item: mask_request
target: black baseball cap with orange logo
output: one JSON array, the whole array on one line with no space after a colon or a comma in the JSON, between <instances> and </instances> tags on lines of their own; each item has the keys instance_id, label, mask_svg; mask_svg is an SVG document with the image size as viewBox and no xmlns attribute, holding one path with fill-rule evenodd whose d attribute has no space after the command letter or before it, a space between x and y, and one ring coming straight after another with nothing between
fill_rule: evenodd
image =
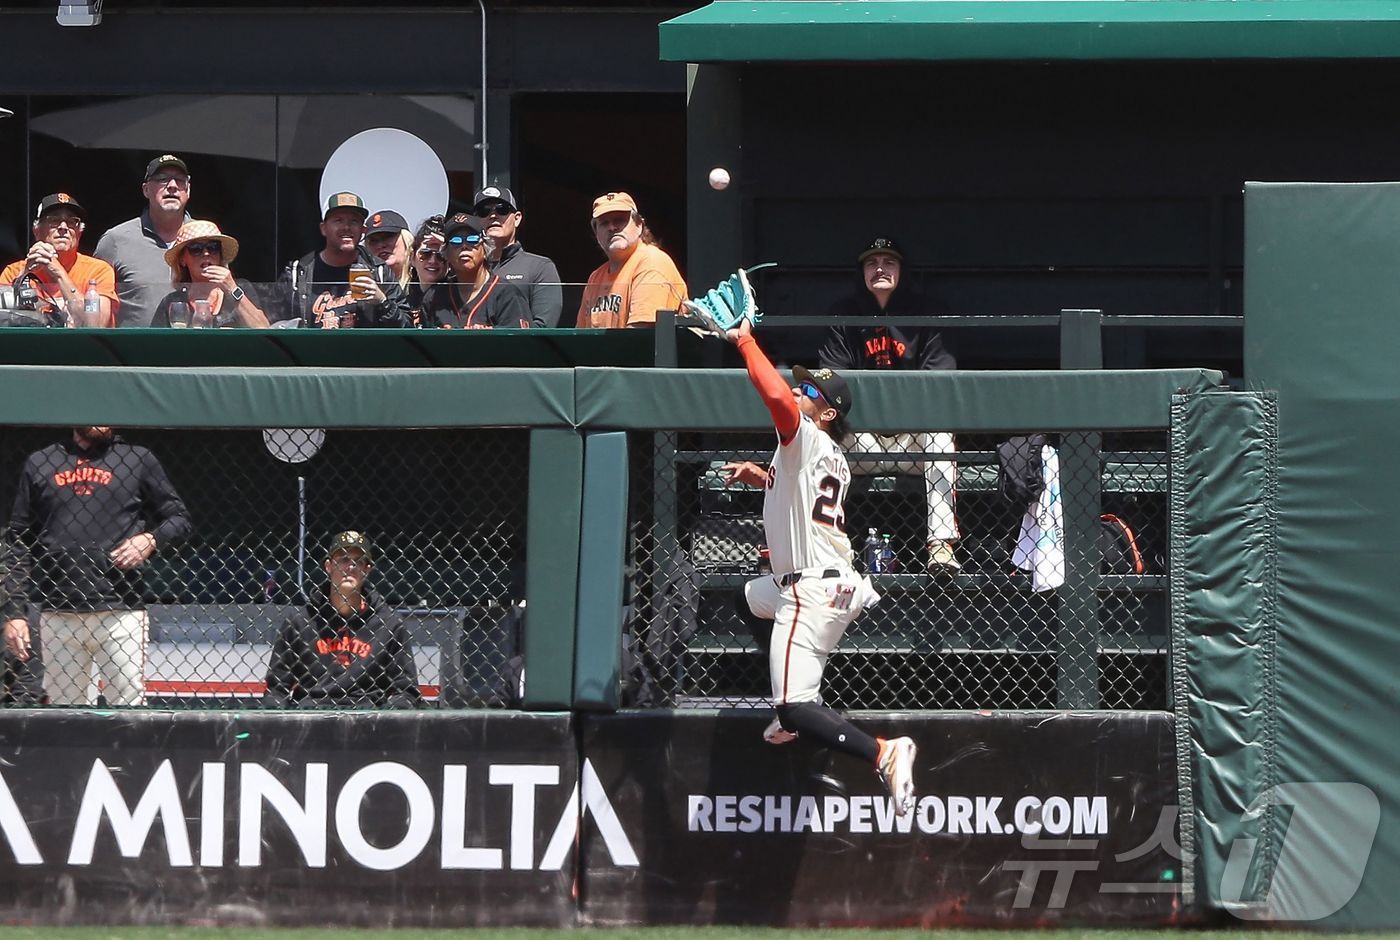
<instances>
[{"instance_id":1,"label":"black baseball cap with orange logo","mask_svg":"<svg viewBox=\"0 0 1400 940\"><path fill-rule=\"evenodd\" d=\"M41 220L45 214L56 209L65 209L74 212L80 219L85 220L86 216L85 211L70 194L60 192L46 196L40 201L36 210L35 222Z\"/></svg>"},{"instance_id":2,"label":"black baseball cap with orange logo","mask_svg":"<svg viewBox=\"0 0 1400 940\"><path fill-rule=\"evenodd\" d=\"M323 214L323 222L330 212L339 208L348 208L356 210L367 218L369 213L362 198L355 193L346 191L333 194L328 199Z\"/></svg>"},{"instance_id":3,"label":"black baseball cap with orange logo","mask_svg":"<svg viewBox=\"0 0 1400 940\"><path fill-rule=\"evenodd\" d=\"M404 217L400 214L391 210L383 210L371 214L367 220L366 236L384 232L398 233L409 229Z\"/></svg>"}]
</instances>

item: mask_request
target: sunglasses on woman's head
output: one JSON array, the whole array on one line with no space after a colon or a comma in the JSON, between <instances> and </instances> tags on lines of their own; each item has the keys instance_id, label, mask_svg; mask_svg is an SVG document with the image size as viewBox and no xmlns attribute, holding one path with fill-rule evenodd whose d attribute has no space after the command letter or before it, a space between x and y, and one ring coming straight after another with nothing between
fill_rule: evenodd
<instances>
[{"instance_id":1,"label":"sunglasses on woman's head","mask_svg":"<svg viewBox=\"0 0 1400 940\"><path fill-rule=\"evenodd\" d=\"M441 257L440 251L427 248L419 248L416 253L416 257L421 260L428 260Z\"/></svg>"},{"instance_id":2,"label":"sunglasses on woman's head","mask_svg":"<svg viewBox=\"0 0 1400 940\"><path fill-rule=\"evenodd\" d=\"M465 244L474 247L482 241L481 235L454 235L447 239L447 244L459 247Z\"/></svg>"},{"instance_id":3,"label":"sunglasses on woman's head","mask_svg":"<svg viewBox=\"0 0 1400 940\"><path fill-rule=\"evenodd\" d=\"M185 247L187 251L196 254L221 254L222 250L222 244L218 241L207 241L205 242L189 242Z\"/></svg>"}]
</instances>

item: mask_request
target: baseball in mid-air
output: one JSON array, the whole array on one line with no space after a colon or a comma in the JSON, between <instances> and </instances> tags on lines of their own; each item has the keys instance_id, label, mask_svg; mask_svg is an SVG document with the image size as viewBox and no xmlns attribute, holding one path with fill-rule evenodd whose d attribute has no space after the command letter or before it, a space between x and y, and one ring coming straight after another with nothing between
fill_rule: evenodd
<instances>
[{"instance_id":1,"label":"baseball in mid-air","mask_svg":"<svg viewBox=\"0 0 1400 940\"><path fill-rule=\"evenodd\" d=\"M727 169L720 167L715 167L710 171L708 179L710 186L717 191L726 189L729 185L731 180L730 174Z\"/></svg>"}]
</instances>

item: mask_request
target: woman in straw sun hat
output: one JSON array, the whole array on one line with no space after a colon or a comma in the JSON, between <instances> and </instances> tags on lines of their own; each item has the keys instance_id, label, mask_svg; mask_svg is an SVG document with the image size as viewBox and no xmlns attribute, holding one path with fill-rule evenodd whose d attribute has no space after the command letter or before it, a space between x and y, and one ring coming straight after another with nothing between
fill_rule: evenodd
<instances>
[{"instance_id":1,"label":"woman in straw sun hat","mask_svg":"<svg viewBox=\"0 0 1400 940\"><path fill-rule=\"evenodd\" d=\"M152 321L152 327L213 326L268 328L269 321L252 296L234 277L229 266L238 254L239 245L236 239L221 232L215 223L203 220L185 222L164 257L170 268L173 291L159 303Z\"/></svg>"}]
</instances>

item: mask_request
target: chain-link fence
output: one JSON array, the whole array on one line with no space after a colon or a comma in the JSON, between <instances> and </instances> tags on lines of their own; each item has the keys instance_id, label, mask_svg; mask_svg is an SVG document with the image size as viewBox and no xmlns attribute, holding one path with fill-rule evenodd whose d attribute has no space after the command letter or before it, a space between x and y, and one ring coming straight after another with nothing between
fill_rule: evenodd
<instances>
[{"instance_id":1,"label":"chain-link fence","mask_svg":"<svg viewBox=\"0 0 1400 940\"><path fill-rule=\"evenodd\" d=\"M827 665L823 690L827 703L840 708L1166 708L1166 571L1168 473L1165 432L996 435L919 432L887 435L859 434L845 442L853 476L844 516L859 570L869 573L883 600L855 620ZM745 581L766 572L761 490L726 484L720 469L726 461L772 459L773 435L638 433L633 435L628 697L636 705L757 705L769 696L768 666L734 605Z\"/></svg>"},{"instance_id":2,"label":"chain-link fence","mask_svg":"<svg viewBox=\"0 0 1400 940\"><path fill-rule=\"evenodd\" d=\"M0 560L0 599L6 614L5 702L27 703L245 707L256 703L290 707L506 706L518 703L522 671L519 630L523 587L527 430L199 430L119 429L114 440L72 428L6 428L0 450L0 501L9 523Z\"/></svg>"}]
</instances>

